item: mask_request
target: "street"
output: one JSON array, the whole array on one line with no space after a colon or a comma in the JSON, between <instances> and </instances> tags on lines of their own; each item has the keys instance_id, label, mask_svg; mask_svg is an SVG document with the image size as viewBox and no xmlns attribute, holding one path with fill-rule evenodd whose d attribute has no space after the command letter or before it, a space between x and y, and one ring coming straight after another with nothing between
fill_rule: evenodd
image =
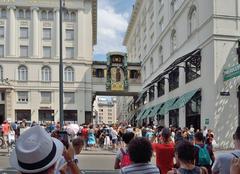
<instances>
[{"instance_id":1,"label":"street","mask_svg":"<svg viewBox=\"0 0 240 174\"><path fill-rule=\"evenodd\" d=\"M113 169L115 157L115 154L111 152L107 151L102 151L97 150L93 151L84 151L78 156L79 162L79 168L87 174L117 174L118 172ZM13 174L17 171L10 167L9 161L9 157L7 152L0 152L0 174Z\"/></svg>"}]
</instances>

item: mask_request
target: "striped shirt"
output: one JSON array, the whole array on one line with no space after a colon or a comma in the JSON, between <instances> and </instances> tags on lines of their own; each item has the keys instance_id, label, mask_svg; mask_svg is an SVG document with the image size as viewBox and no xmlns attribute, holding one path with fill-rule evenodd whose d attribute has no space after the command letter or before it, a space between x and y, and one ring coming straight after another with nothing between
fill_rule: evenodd
<instances>
[{"instance_id":1,"label":"striped shirt","mask_svg":"<svg viewBox=\"0 0 240 174\"><path fill-rule=\"evenodd\" d=\"M134 163L136 164L132 164L128 166L124 167L120 170L120 174L160 174L159 169L154 165L146 163Z\"/></svg>"}]
</instances>

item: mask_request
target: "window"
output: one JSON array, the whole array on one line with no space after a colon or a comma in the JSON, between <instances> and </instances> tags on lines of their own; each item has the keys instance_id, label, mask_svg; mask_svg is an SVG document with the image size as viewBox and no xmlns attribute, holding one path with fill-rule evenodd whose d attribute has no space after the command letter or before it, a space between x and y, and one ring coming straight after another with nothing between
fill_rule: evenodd
<instances>
[{"instance_id":1,"label":"window","mask_svg":"<svg viewBox=\"0 0 240 174\"><path fill-rule=\"evenodd\" d=\"M28 20L29 19L31 18L31 14L30 10L26 10L25 12L25 16Z\"/></svg>"},{"instance_id":2,"label":"window","mask_svg":"<svg viewBox=\"0 0 240 174\"><path fill-rule=\"evenodd\" d=\"M21 65L18 69L18 80L21 81L27 81L28 79L28 72L27 67L22 65L22 67Z\"/></svg>"},{"instance_id":3,"label":"window","mask_svg":"<svg viewBox=\"0 0 240 174\"><path fill-rule=\"evenodd\" d=\"M145 65L143 69L144 81L145 81L147 77L146 71L146 67Z\"/></svg>"},{"instance_id":4,"label":"window","mask_svg":"<svg viewBox=\"0 0 240 174\"><path fill-rule=\"evenodd\" d=\"M169 113L169 126L172 125L174 127L179 127L179 109L174 109L176 110L170 110Z\"/></svg>"},{"instance_id":5,"label":"window","mask_svg":"<svg viewBox=\"0 0 240 174\"><path fill-rule=\"evenodd\" d=\"M6 18L7 16L7 14L6 9L1 9L1 18Z\"/></svg>"},{"instance_id":6,"label":"window","mask_svg":"<svg viewBox=\"0 0 240 174\"><path fill-rule=\"evenodd\" d=\"M108 124L112 124L112 121L108 121Z\"/></svg>"},{"instance_id":7,"label":"window","mask_svg":"<svg viewBox=\"0 0 240 174\"><path fill-rule=\"evenodd\" d=\"M153 101L154 100L155 86L154 85L150 87L149 90L149 101Z\"/></svg>"},{"instance_id":8,"label":"window","mask_svg":"<svg viewBox=\"0 0 240 174\"><path fill-rule=\"evenodd\" d=\"M72 29L66 29L66 40L74 40L74 30Z\"/></svg>"},{"instance_id":9,"label":"window","mask_svg":"<svg viewBox=\"0 0 240 174\"><path fill-rule=\"evenodd\" d=\"M48 19L47 18L47 12L46 11L42 11L41 14L41 18L44 20Z\"/></svg>"},{"instance_id":10,"label":"window","mask_svg":"<svg viewBox=\"0 0 240 174\"><path fill-rule=\"evenodd\" d=\"M74 58L74 48L72 47L66 47L66 58Z\"/></svg>"},{"instance_id":11,"label":"window","mask_svg":"<svg viewBox=\"0 0 240 174\"><path fill-rule=\"evenodd\" d=\"M18 17L21 19L25 18L24 17L24 12L21 8L18 12Z\"/></svg>"},{"instance_id":12,"label":"window","mask_svg":"<svg viewBox=\"0 0 240 174\"><path fill-rule=\"evenodd\" d=\"M4 27L2 26L0 26L0 38L4 38Z\"/></svg>"},{"instance_id":13,"label":"window","mask_svg":"<svg viewBox=\"0 0 240 174\"><path fill-rule=\"evenodd\" d=\"M76 21L76 13L75 12L71 12L71 21Z\"/></svg>"},{"instance_id":14,"label":"window","mask_svg":"<svg viewBox=\"0 0 240 174\"><path fill-rule=\"evenodd\" d=\"M65 9L64 15L64 19L65 21L69 21L69 12L66 10Z\"/></svg>"},{"instance_id":15,"label":"window","mask_svg":"<svg viewBox=\"0 0 240 174\"><path fill-rule=\"evenodd\" d=\"M153 73L154 67L153 62L153 58L151 56L150 63L150 69L151 75Z\"/></svg>"},{"instance_id":16,"label":"window","mask_svg":"<svg viewBox=\"0 0 240 174\"><path fill-rule=\"evenodd\" d=\"M112 116L112 113L108 113L109 116Z\"/></svg>"},{"instance_id":17,"label":"window","mask_svg":"<svg viewBox=\"0 0 240 174\"><path fill-rule=\"evenodd\" d=\"M64 92L64 103L67 104L73 104L75 100L74 94L75 96L74 92Z\"/></svg>"},{"instance_id":18,"label":"window","mask_svg":"<svg viewBox=\"0 0 240 174\"><path fill-rule=\"evenodd\" d=\"M51 103L51 92L47 92L43 91L45 92L41 92L41 103L47 103L47 104Z\"/></svg>"},{"instance_id":19,"label":"window","mask_svg":"<svg viewBox=\"0 0 240 174\"><path fill-rule=\"evenodd\" d=\"M48 20L53 20L53 13L54 12L50 11L48 13Z\"/></svg>"},{"instance_id":20,"label":"window","mask_svg":"<svg viewBox=\"0 0 240 174\"><path fill-rule=\"evenodd\" d=\"M42 69L42 81L51 81L51 71L50 67L46 66L45 65Z\"/></svg>"},{"instance_id":21,"label":"window","mask_svg":"<svg viewBox=\"0 0 240 174\"><path fill-rule=\"evenodd\" d=\"M197 129L201 128L201 123L200 125L201 121L201 91L199 91L190 99L192 100L189 100L185 106L186 110L186 126L189 127L191 126L189 125L193 125L194 128Z\"/></svg>"},{"instance_id":22,"label":"window","mask_svg":"<svg viewBox=\"0 0 240 174\"><path fill-rule=\"evenodd\" d=\"M20 46L20 57L28 57L28 46Z\"/></svg>"},{"instance_id":23,"label":"window","mask_svg":"<svg viewBox=\"0 0 240 174\"><path fill-rule=\"evenodd\" d=\"M188 23L189 29L189 34L192 34L195 30L197 27L197 19L196 8L194 5L192 8L191 6L188 17L189 25Z\"/></svg>"},{"instance_id":24,"label":"window","mask_svg":"<svg viewBox=\"0 0 240 174\"><path fill-rule=\"evenodd\" d=\"M3 58L4 56L4 45L0 45L0 57Z\"/></svg>"},{"instance_id":25,"label":"window","mask_svg":"<svg viewBox=\"0 0 240 174\"><path fill-rule=\"evenodd\" d=\"M130 70L130 79L138 79L138 75L139 77L138 73L139 74L137 70Z\"/></svg>"},{"instance_id":26,"label":"window","mask_svg":"<svg viewBox=\"0 0 240 174\"><path fill-rule=\"evenodd\" d=\"M193 57L186 61L186 65L185 69L186 75L186 83L187 83L201 76L201 58L200 51L198 54L193 56Z\"/></svg>"},{"instance_id":27,"label":"window","mask_svg":"<svg viewBox=\"0 0 240 174\"><path fill-rule=\"evenodd\" d=\"M171 34L171 51L174 52L175 51L177 46L176 43L176 30L173 30Z\"/></svg>"},{"instance_id":28,"label":"window","mask_svg":"<svg viewBox=\"0 0 240 174\"><path fill-rule=\"evenodd\" d=\"M5 101L5 93L3 92L1 92L1 101Z\"/></svg>"},{"instance_id":29,"label":"window","mask_svg":"<svg viewBox=\"0 0 240 174\"><path fill-rule=\"evenodd\" d=\"M147 102L147 92L144 92L142 98L142 102L144 106Z\"/></svg>"},{"instance_id":30,"label":"window","mask_svg":"<svg viewBox=\"0 0 240 174\"><path fill-rule=\"evenodd\" d=\"M161 45L159 48L159 65L160 67L163 63L163 50Z\"/></svg>"},{"instance_id":31,"label":"window","mask_svg":"<svg viewBox=\"0 0 240 174\"><path fill-rule=\"evenodd\" d=\"M51 28L44 28L43 31L43 39L46 40L50 40L51 38Z\"/></svg>"},{"instance_id":32,"label":"window","mask_svg":"<svg viewBox=\"0 0 240 174\"><path fill-rule=\"evenodd\" d=\"M99 78L104 78L104 69L96 69L96 77Z\"/></svg>"},{"instance_id":33,"label":"window","mask_svg":"<svg viewBox=\"0 0 240 174\"><path fill-rule=\"evenodd\" d=\"M112 120L112 117L108 117L109 120Z\"/></svg>"},{"instance_id":34,"label":"window","mask_svg":"<svg viewBox=\"0 0 240 174\"><path fill-rule=\"evenodd\" d=\"M68 82L73 82L74 80L74 71L72 67L66 67L65 70L65 81Z\"/></svg>"},{"instance_id":35,"label":"window","mask_svg":"<svg viewBox=\"0 0 240 174\"><path fill-rule=\"evenodd\" d=\"M0 81L4 80L3 79L3 69L1 65L0 66Z\"/></svg>"},{"instance_id":36,"label":"window","mask_svg":"<svg viewBox=\"0 0 240 174\"><path fill-rule=\"evenodd\" d=\"M164 95L165 93L165 79L164 78L160 80L157 84L158 93L158 97L160 97Z\"/></svg>"},{"instance_id":37,"label":"window","mask_svg":"<svg viewBox=\"0 0 240 174\"><path fill-rule=\"evenodd\" d=\"M43 57L46 58L51 58L51 47L45 46L43 48Z\"/></svg>"},{"instance_id":38,"label":"window","mask_svg":"<svg viewBox=\"0 0 240 174\"><path fill-rule=\"evenodd\" d=\"M163 17L159 22L159 31L162 32L163 30Z\"/></svg>"},{"instance_id":39,"label":"window","mask_svg":"<svg viewBox=\"0 0 240 174\"><path fill-rule=\"evenodd\" d=\"M18 102L23 102L24 103L28 102L28 92L26 91L19 91L17 92L18 98Z\"/></svg>"},{"instance_id":40,"label":"window","mask_svg":"<svg viewBox=\"0 0 240 174\"><path fill-rule=\"evenodd\" d=\"M28 37L28 28L24 27L21 27L20 30L20 38L23 39L29 38Z\"/></svg>"},{"instance_id":41,"label":"window","mask_svg":"<svg viewBox=\"0 0 240 174\"><path fill-rule=\"evenodd\" d=\"M174 69L170 74L169 72L169 91L171 91L179 87L179 68Z\"/></svg>"}]
</instances>

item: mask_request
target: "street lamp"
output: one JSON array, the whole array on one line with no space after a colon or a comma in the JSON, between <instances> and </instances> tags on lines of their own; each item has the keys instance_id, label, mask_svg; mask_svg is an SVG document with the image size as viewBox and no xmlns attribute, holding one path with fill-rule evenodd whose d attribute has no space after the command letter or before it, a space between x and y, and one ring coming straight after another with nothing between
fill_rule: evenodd
<instances>
[{"instance_id":1,"label":"street lamp","mask_svg":"<svg viewBox=\"0 0 240 174\"><path fill-rule=\"evenodd\" d=\"M59 20L60 34L59 32L60 36L59 35L60 39L60 50L59 48L60 52L60 56L59 69L59 109L60 123L60 127L62 130L63 126L63 120L64 122L63 115L64 115L63 108L63 60L62 39L62 16L63 8L65 5L65 0L60 0L60 15Z\"/></svg>"}]
</instances>

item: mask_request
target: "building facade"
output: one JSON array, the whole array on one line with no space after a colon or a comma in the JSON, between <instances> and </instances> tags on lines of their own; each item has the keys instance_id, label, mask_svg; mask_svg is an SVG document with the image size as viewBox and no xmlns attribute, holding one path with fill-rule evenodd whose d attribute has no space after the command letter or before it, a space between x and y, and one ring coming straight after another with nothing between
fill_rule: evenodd
<instances>
[{"instance_id":1,"label":"building facade","mask_svg":"<svg viewBox=\"0 0 240 174\"><path fill-rule=\"evenodd\" d=\"M96 96L96 98L94 102L94 110L96 114L95 115L95 124L115 124L117 119L117 105L116 98L114 97L108 97L100 96Z\"/></svg>"},{"instance_id":2,"label":"building facade","mask_svg":"<svg viewBox=\"0 0 240 174\"><path fill-rule=\"evenodd\" d=\"M5 119L14 120L20 120L25 119L29 121L45 122L46 121L59 121L59 63L60 49L59 45L60 41L59 35L60 33L59 20L60 16L58 0L53 0L49 1L45 0L34 1L24 0L16 1L2 1L0 5L0 77L1 81L0 86L0 123ZM92 94L91 87L91 66L93 58L93 47L96 43L96 27L97 4L96 0L70 0L65 2L65 7L62 14L63 20L63 30L62 34L63 38L63 62L64 72L63 76L64 80L64 120L77 122L79 123L90 122L92 110L91 103Z\"/></svg>"},{"instance_id":3,"label":"building facade","mask_svg":"<svg viewBox=\"0 0 240 174\"><path fill-rule=\"evenodd\" d=\"M240 121L239 115L239 91L240 78L236 75L239 71L238 66L240 59L237 52L240 27L239 18L240 4L234 0L229 0L227 4L224 0L211 1L205 0L151 0L147 1L137 0L136 1L125 37L124 43L127 47L129 60L142 62L142 91L134 103L137 109L134 109L138 116L135 121L139 124L149 123L160 124L167 126L186 127L193 125L196 129L200 129L206 126L214 131L217 141L221 147L228 147L232 145L232 133L236 128Z\"/></svg>"}]
</instances>

